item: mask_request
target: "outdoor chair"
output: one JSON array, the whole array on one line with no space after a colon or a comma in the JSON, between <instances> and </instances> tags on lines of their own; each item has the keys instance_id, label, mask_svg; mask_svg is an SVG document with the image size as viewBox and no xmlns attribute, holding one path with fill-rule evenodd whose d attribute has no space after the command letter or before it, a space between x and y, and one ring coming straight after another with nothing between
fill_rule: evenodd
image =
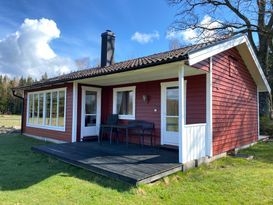
<instances>
[{"instance_id":1,"label":"outdoor chair","mask_svg":"<svg viewBox=\"0 0 273 205\"><path fill-rule=\"evenodd\" d=\"M110 135L111 137L112 133L112 132L116 132L115 133L117 137L118 135L117 129L112 127L113 126L118 124L118 114L110 114L107 119L106 123L105 124L101 124L100 127L100 131L98 139L98 142L102 142L103 135L105 134L105 133Z\"/></svg>"}]
</instances>

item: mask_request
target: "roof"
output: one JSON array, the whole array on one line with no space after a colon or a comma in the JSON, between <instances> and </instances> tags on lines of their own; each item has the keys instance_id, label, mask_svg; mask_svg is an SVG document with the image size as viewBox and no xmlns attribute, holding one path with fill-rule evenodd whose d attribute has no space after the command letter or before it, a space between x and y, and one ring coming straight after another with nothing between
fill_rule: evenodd
<instances>
[{"instance_id":1,"label":"roof","mask_svg":"<svg viewBox=\"0 0 273 205\"><path fill-rule=\"evenodd\" d=\"M214 41L210 42L202 43L168 51L146 56L115 63L111 65L103 67L96 67L73 72L45 80L40 81L36 82L29 86L25 86L14 88L17 89L28 90L46 86L54 84L67 82L77 80L111 74L135 70L158 65L184 60L188 60L190 65L192 65L219 53L230 48L244 44L247 46L248 53L243 53L247 57L253 59L253 63L250 63L249 67L252 67L250 71L257 85L261 84L261 88L260 91L267 91L270 93L271 90L263 72L255 54L249 42L247 37L243 35L239 35L232 37Z\"/></svg>"},{"instance_id":2,"label":"roof","mask_svg":"<svg viewBox=\"0 0 273 205\"><path fill-rule=\"evenodd\" d=\"M96 67L77 71L62 75L33 83L33 85L18 87L14 89L27 89L36 88L42 86L65 82L82 79L87 78L100 76L105 75L122 72L139 69L152 66L163 64L174 62L187 59L187 54L192 51L197 50L201 48L206 47L214 42L203 43L184 47L183 48L175 49L170 51L162 52L147 56L137 58L119 62L113 64L108 66L102 67Z\"/></svg>"}]
</instances>

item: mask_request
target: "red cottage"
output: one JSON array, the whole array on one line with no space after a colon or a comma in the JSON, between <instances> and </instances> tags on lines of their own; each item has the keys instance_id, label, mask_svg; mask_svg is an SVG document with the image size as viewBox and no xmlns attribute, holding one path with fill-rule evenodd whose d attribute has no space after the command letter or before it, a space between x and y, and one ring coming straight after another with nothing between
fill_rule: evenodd
<instances>
[{"instance_id":1,"label":"red cottage","mask_svg":"<svg viewBox=\"0 0 273 205\"><path fill-rule=\"evenodd\" d=\"M165 52L117 63L113 63L115 35L110 31L106 31L102 36L102 56L101 67L83 70L67 74L36 83L31 86L18 88L24 91L23 133L28 136L59 142L75 142L99 135L100 123L105 122L109 114L118 114L120 123L127 123L132 120L143 120L154 123L155 127L154 143L158 145L176 147L179 151L179 162L185 164L197 159L213 159L224 154L229 151L247 146L257 141L259 136L259 92L270 92L270 88L251 46L246 36L238 36L216 42L200 44ZM131 136L130 143L136 143L140 142L136 136ZM146 138L144 143L149 145L150 141Z\"/></svg>"}]
</instances>

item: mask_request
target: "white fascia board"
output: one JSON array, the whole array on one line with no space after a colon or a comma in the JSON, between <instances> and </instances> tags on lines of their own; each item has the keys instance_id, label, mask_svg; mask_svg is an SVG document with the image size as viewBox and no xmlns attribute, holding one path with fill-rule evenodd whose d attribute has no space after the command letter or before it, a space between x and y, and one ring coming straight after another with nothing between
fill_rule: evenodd
<instances>
[{"instance_id":1,"label":"white fascia board","mask_svg":"<svg viewBox=\"0 0 273 205\"><path fill-rule=\"evenodd\" d=\"M229 49L240 45L244 43L246 44L253 59L255 63L257 69L263 82L266 89L267 90L261 90L259 91L264 92L266 91L270 93L271 93L271 89L261 67L253 49L247 37L245 36L236 36L224 41L220 42L208 47L191 52L189 52L188 57L188 59L189 65L193 65L211 57L225 51Z\"/></svg>"},{"instance_id":2,"label":"white fascia board","mask_svg":"<svg viewBox=\"0 0 273 205\"><path fill-rule=\"evenodd\" d=\"M196 50L188 53L188 57L189 65L193 65L204 60L209 58L217 54L229 49L237 46L241 44L246 42L246 38L243 36L237 36L224 41L220 42L207 47Z\"/></svg>"},{"instance_id":3,"label":"white fascia board","mask_svg":"<svg viewBox=\"0 0 273 205\"><path fill-rule=\"evenodd\" d=\"M271 93L271 89L267 80L262 69L257 57L248 39L249 38L244 37L246 38L246 44L248 48L255 63L260 75L263 80L264 83L267 90L266 91L270 93Z\"/></svg>"}]
</instances>

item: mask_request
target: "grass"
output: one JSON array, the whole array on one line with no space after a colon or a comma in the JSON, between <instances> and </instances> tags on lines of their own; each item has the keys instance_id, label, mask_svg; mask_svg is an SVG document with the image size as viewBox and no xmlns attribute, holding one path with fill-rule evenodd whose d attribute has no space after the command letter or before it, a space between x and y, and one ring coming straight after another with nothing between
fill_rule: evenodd
<instances>
[{"instance_id":1,"label":"grass","mask_svg":"<svg viewBox=\"0 0 273 205\"><path fill-rule=\"evenodd\" d=\"M21 127L21 116L19 115L1 115L0 113L0 127L4 126L5 127Z\"/></svg>"},{"instance_id":2,"label":"grass","mask_svg":"<svg viewBox=\"0 0 273 205\"><path fill-rule=\"evenodd\" d=\"M228 157L186 172L172 175L152 184L132 187L127 184L94 174L89 172L66 164L41 154L35 153L30 150L31 146L36 145L45 144L46 143L15 134L13 135L0 135L0 204L63 204L67 205L72 204L273 204L273 143L260 143L251 148L243 151L244 153L253 154L256 159L249 161L243 159Z\"/></svg>"}]
</instances>

